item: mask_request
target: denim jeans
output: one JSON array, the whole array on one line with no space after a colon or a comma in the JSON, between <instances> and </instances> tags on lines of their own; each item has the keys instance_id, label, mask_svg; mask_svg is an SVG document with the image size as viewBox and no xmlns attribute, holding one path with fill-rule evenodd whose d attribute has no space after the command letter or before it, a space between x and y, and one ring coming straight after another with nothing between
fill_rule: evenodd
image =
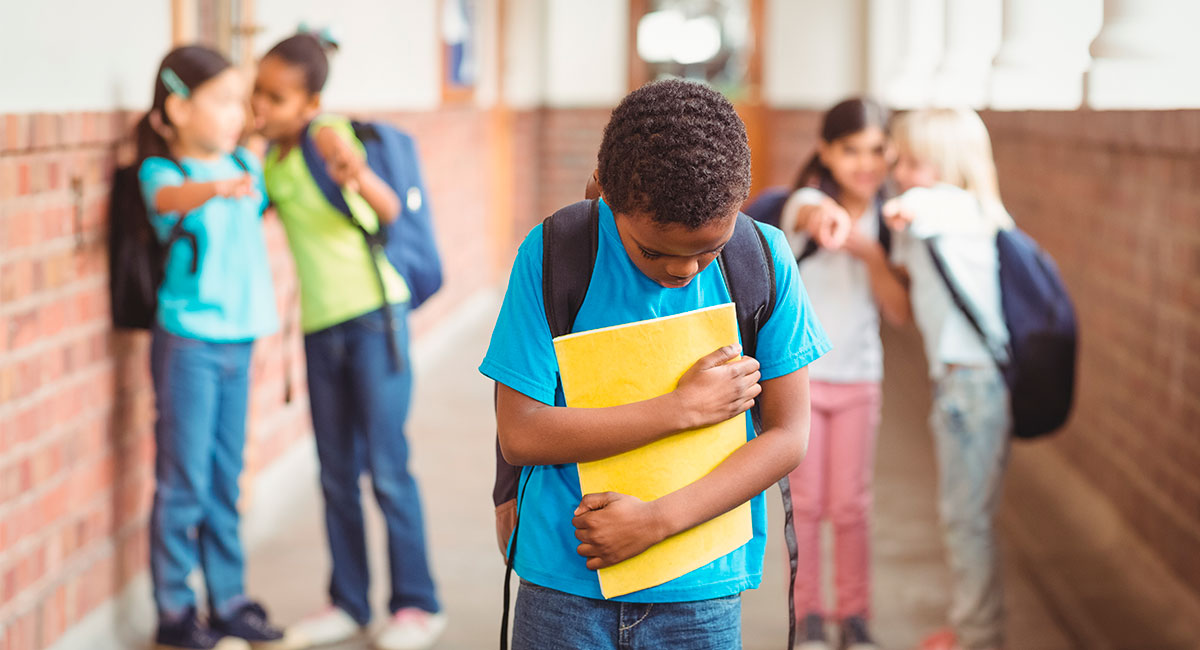
<instances>
[{"instance_id":1,"label":"denim jeans","mask_svg":"<svg viewBox=\"0 0 1200 650\"><path fill-rule=\"evenodd\" d=\"M198 564L202 569L211 610L219 611L243 595L243 553L238 535L238 480L242 469L252 343L213 343L176 336L156 327L152 335L151 368L157 409L155 478L156 482L150 529L150 564L157 610L171 618L197 602L185 579Z\"/></svg>"},{"instance_id":2,"label":"denim jeans","mask_svg":"<svg viewBox=\"0 0 1200 650\"><path fill-rule=\"evenodd\" d=\"M305 345L311 412L320 466L320 481L325 503L325 519L332 564L329 594L333 603L363 625L370 621L369 576L359 480L364 471L369 472L374 493L386 523L391 589L389 612L412 606L434 613L440 610L427 558L422 512L417 485L408 468L409 451L404 429L413 385L408 353L407 305L392 306L394 332L401 356L399 369L390 357L384 315L378 310L305 336Z\"/></svg>"},{"instance_id":3,"label":"denim jeans","mask_svg":"<svg viewBox=\"0 0 1200 650\"><path fill-rule=\"evenodd\" d=\"M513 650L735 650L741 649L741 595L736 595L700 601L644 604L590 599L539 586L522 580L518 592L514 615Z\"/></svg>"},{"instance_id":4,"label":"denim jeans","mask_svg":"<svg viewBox=\"0 0 1200 650\"><path fill-rule=\"evenodd\" d=\"M959 367L950 369L936 385L931 420L939 466L939 507L952 577L950 621L963 648L969 649L1002 647L1004 619L1000 558L993 520L1001 496L1002 478L1008 454L1011 423L1007 388L1000 373L994 368Z\"/></svg>"}]
</instances>

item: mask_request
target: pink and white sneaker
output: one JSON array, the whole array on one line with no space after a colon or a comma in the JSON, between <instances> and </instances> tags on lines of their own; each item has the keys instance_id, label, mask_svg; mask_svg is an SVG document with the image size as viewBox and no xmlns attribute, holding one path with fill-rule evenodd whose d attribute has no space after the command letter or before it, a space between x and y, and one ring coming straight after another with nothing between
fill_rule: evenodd
<instances>
[{"instance_id":1,"label":"pink and white sneaker","mask_svg":"<svg viewBox=\"0 0 1200 650\"><path fill-rule=\"evenodd\" d=\"M399 610L395 613L384 628L375 638L375 647L379 650L425 650L431 647L444 631L447 624L447 619L444 613L431 613L415 607L407 607Z\"/></svg>"}]
</instances>

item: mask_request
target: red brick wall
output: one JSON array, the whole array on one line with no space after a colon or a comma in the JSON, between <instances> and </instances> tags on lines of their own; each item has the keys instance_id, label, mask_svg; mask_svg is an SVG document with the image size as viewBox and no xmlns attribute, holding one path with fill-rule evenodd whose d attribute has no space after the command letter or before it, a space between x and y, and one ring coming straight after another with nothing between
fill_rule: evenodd
<instances>
[{"instance_id":1,"label":"red brick wall","mask_svg":"<svg viewBox=\"0 0 1200 650\"><path fill-rule=\"evenodd\" d=\"M148 374L147 334L113 331L109 328L106 231L107 184L130 117L117 113L0 116L0 649L23 650L45 647L146 568L148 511L153 487L153 397ZM447 275L444 290L414 316L414 335L428 331L474 291L495 284L495 250L487 238L488 123L478 110L466 107L431 113L390 114L383 116L414 132L418 141ZM255 351L244 488L252 487L253 477L309 431L301 343L294 329L287 341L295 387L293 402L284 404L283 335L261 340ZM281 226L270 214L265 225L281 315L295 307L294 275Z\"/></svg>"},{"instance_id":2,"label":"red brick wall","mask_svg":"<svg viewBox=\"0 0 1200 650\"><path fill-rule=\"evenodd\" d=\"M1152 549L1189 585L1200 593L1200 473L1200 265L1200 111L1134 112L1068 112L986 113L984 117L992 133L1003 199L1019 225L1037 239L1056 259L1074 298L1082 328L1076 409L1068 429L1052 442L1105 494Z\"/></svg>"}]
</instances>

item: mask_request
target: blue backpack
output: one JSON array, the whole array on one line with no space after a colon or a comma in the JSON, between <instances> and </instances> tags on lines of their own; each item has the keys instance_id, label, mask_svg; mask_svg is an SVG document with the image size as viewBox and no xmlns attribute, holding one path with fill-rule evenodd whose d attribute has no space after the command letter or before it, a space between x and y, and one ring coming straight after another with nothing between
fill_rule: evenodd
<instances>
[{"instance_id":1,"label":"blue backpack","mask_svg":"<svg viewBox=\"0 0 1200 650\"><path fill-rule=\"evenodd\" d=\"M401 213L393 223L381 226L375 234L367 231L351 217L340 187L331 179L307 129L300 145L309 170L326 199L360 229L372 250L382 249L388 260L405 279L411 291L411 307L415 309L440 289L443 279L442 268L434 234L430 210L420 171L416 147L411 136L388 124L351 121L354 133L364 146L368 165L400 197Z\"/></svg>"},{"instance_id":2,"label":"blue backpack","mask_svg":"<svg viewBox=\"0 0 1200 650\"><path fill-rule=\"evenodd\" d=\"M1077 348L1077 322L1072 302L1053 260L1025 233L1014 227L1000 230L996 236L1002 309L1010 340L1003 351L990 343L975 314L958 285L950 276L933 239L926 242L935 266L956 304L993 354L1009 389L1014 437L1026 439L1044 436L1062 428L1070 415L1074 394Z\"/></svg>"}]
</instances>

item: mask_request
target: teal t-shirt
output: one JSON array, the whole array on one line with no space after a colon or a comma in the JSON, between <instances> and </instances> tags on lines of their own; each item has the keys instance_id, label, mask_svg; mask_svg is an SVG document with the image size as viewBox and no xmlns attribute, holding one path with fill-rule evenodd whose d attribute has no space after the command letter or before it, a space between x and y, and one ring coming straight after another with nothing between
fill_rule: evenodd
<instances>
[{"instance_id":1,"label":"teal t-shirt","mask_svg":"<svg viewBox=\"0 0 1200 650\"><path fill-rule=\"evenodd\" d=\"M278 326L274 292L261 218L266 205L266 194L261 166L247 150L239 149L237 153L253 177L257 193L247 197L237 198L214 197L183 217L183 227L197 237L197 271L192 273L193 250L186 240L179 240L168 250L163 283L158 292L157 322L170 334L212 342L248 341L274 332ZM165 241L172 227L180 216L176 213L159 214L154 210L156 196L162 188L190 182L205 182L236 177L245 173L231 154L212 161L185 158L180 161L187 178L175 163L160 157L146 158L139 170L139 181L150 219L161 241Z\"/></svg>"},{"instance_id":2,"label":"teal t-shirt","mask_svg":"<svg viewBox=\"0 0 1200 650\"><path fill-rule=\"evenodd\" d=\"M519 250L487 354L480 368L481 373L546 405L565 406L557 362L543 306L542 279L542 226L538 226L528 235ZM521 475L521 520L515 570L525 581L587 598L602 599L597 573L586 568L586 558L577 554L572 515L582 497L576 464L526 467ZM718 263L711 263L684 288L665 288L645 276L632 262L621 243L611 209L601 201L599 243L591 283L575 322L574 331L584 331L677 314L731 301ZM773 314L760 331L756 353L764 380L780 377L801 369L831 349L826 334L815 317L783 232L764 225L775 268L777 299ZM761 581L766 535L766 508L762 493L751 500L753 537L746 545L698 569L664 584L612 599L629 602L683 602L723 597L757 587ZM746 416L747 440L754 436L752 424Z\"/></svg>"}]
</instances>

